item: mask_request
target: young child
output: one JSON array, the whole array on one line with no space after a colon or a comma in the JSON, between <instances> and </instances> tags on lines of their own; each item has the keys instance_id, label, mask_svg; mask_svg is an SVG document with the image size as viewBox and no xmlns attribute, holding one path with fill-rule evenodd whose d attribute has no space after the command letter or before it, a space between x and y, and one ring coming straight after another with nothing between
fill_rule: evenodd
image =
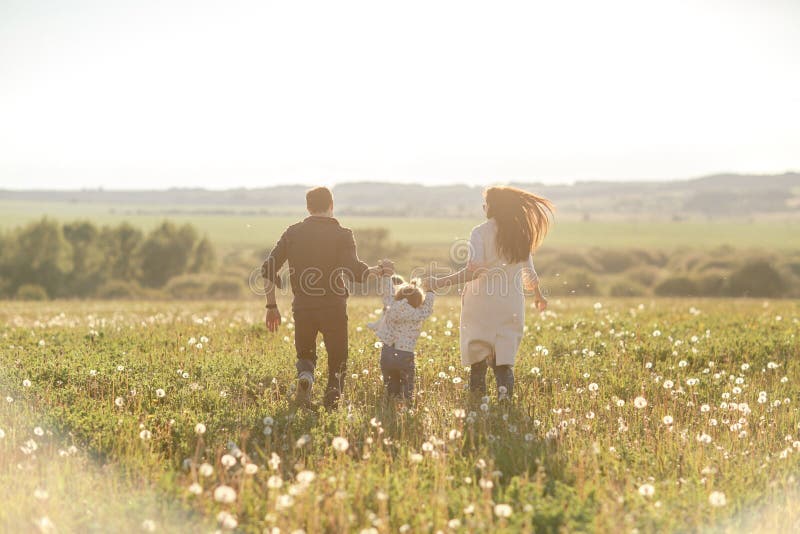
<instances>
[{"instance_id":1,"label":"young child","mask_svg":"<svg viewBox=\"0 0 800 534\"><path fill-rule=\"evenodd\" d=\"M399 398L409 401L413 398L415 372L414 349L424 321L432 313L435 296L432 290L426 285L424 294L416 280L400 284L396 290L391 276L385 273L381 279L381 290L385 310L380 320L369 325L376 333L383 345L381 351L381 370L388 395L394 398Z\"/></svg>"},{"instance_id":2,"label":"young child","mask_svg":"<svg viewBox=\"0 0 800 534\"><path fill-rule=\"evenodd\" d=\"M386 310L387 310L387 305L384 304L382 311L382 315L374 322L367 323L367 325L371 330L377 331L384 319ZM390 277L393 286L398 286L402 285L406 283L403 277L399 275L395 274L391 274ZM380 288L383 290L383 287Z\"/></svg>"}]
</instances>

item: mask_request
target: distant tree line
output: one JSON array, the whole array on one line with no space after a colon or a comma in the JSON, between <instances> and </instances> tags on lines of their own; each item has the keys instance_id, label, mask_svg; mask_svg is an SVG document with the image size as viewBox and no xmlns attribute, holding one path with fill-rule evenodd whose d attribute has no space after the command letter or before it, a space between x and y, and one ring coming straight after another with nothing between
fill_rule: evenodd
<instances>
[{"instance_id":1,"label":"distant tree line","mask_svg":"<svg viewBox=\"0 0 800 534\"><path fill-rule=\"evenodd\" d=\"M256 291L260 280L260 265L269 250L231 249L217 262L214 247L190 225L179 225L166 221L147 233L127 223L116 226L99 226L87 221L61 223L46 218L0 235L0 298L36 299L57 298L169 298L173 299L236 298L254 295L247 287L248 278ZM543 247L535 256L536 268L548 293L555 297L586 296L641 297L646 296L800 298L800 250L768 251L737 249L724 246L713 250L683 249L636 249ZM395 260L401 273L406 274L432 263L457 269L462 266L447 256L447 249L436 247L414 247L391 240L389 231L381 227L356 230L359 255L370 263L385 257Z\"/></svg>"},{"instance_id":2,"label":"distant tree line","mask_svg":"<svg viewBox=\"0 0 800 534\"><path fill-rule=\"evenodd\" d=\"M99 226L87 221L77 221L62 224L47 217L36 222L0 235L0 296L33 299L76 297L108 297L129 296L163 288L174 278L190 274L210 273L215 267L216 259L213 246L206 237L201 237L193 226L187 224L182 226L166 221L147 233L127 223L116 226Z\"/></svg>"},{"instance_id":3,"label":"distant tree line","mask_svg":"<svg viewBox=\"0 0 800 534\"><path fill-rule=\"evenodd\" d=\"M557 296L602 296L637 297L650 295L668 297L727 297L794 298L800 297L800 251L766 251L737 249L724 246L711 250L684 249L664 250L624 249L606 249L596 248L585 250L547 249L538 254L535 260L537 269L550 293Z\"/></svg>"}]
</instances>

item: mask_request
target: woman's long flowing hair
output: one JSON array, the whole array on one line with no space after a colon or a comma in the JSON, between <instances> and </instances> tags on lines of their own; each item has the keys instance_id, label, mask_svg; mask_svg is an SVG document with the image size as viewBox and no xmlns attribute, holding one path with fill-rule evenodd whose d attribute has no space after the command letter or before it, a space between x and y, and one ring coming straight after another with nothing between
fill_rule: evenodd
<instances>
[{"instance_id":1,"label":"woman's long flowing hair","mask_svg":"<svg viewBox=\"0 0 800 534\"><path fill-rule=\"evenodd\" d=\"M494 186L485 190L486 214L487 218L494 218L497 224L497 232L496 243L498 255L510 263L526 261L531 253L540 245L550 227L552 216L555 208L551 201L518 188L507 186Z\"/></svg>"}]
</instances>

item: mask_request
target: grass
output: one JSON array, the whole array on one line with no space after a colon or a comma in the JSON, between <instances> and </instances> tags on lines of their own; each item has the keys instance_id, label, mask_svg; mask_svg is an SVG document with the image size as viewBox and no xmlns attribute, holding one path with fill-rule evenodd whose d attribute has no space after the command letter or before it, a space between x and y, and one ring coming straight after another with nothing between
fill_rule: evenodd
<instances>
[{"instance_id":1,"label":"grass","mask_svg":"<svg viewBox=\"0 0 800 534\"><path fill-rule=\"evenodd\" d=\"M635 247L665 249L680 247L708 248L729 245L739 248L758 247L782 250L797 249L800 224L798 219L751 222L740 220L700 221L620 221L602 220L585 222L559 217L545 246L566 248L585 247L628 248ZM186 213L192 206L165 206L163 215L153 213L153 206L117 206L101 204L82 204L25 202L0 200L0 229L8 229L45 216L64 221L87 219L99 224L117 224L127 221L145 230L152 228L167 218L176 222L193 224L219 246L242 246L258 248L272 246L284 228L302 217L243 215L223 215ZM390 229L392 239L425 248L447 246L459 239L467 238L472 227L482 221L474 219L370 217L345 217L340 218L343 224L356 228L384 227Z\"/></svg>"},{"instance_id":2,"label":"grass","mask_svg":"<svg viewBox=\"0 0 800 534\"><path fill-rule=\"evenodd\" d=\"M556 300L545 315L530 314L517 366L517 397L512 407L470 397L464 389L467 373L460 364L457 350L458 300L442 298L418 346L418 399L414 411L397 410L383 402L375 338L364 326L379 302L355 298L350 307L351 355L345 407L333 412L294 411L291 405L294 354L288 325L276 336L263 331L261 306L239 302L149 303L97 302L4 303L0 311L0 430L0 485L3 489L0 525L32 525L46 515L60 530L126 530L125 525L152 526L168 531L233 518L244 533L279 527L283 532L368 531L581 531L791 531L800 514L796 497L800 449L797 402L800 391L800 304L793 302L666 300ZM93 524L80 521L98 502L124 519L104 511ZM348 449L337 452L331 444L336 436L347 439ZM36 500L32 488L47 490L49 499ZM223 485L231 489L232 502L221 502ZM57 453L74 443L78 450L63 457ZM69 480L83 470L85 475L73 487ZM647 399L647 407L636 408L636 397Z\"/></svg>"}]
</instances>

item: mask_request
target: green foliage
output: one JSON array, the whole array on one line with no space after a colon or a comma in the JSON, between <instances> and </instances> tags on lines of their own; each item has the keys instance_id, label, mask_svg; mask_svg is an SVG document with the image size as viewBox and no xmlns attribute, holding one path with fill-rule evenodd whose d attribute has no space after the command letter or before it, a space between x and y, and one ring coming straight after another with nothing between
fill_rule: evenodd
<instances>
[{"instance_id":1,"label":"green foliage","mask_svg":"<svg viewBox=\"0 0 800 534\"><path fill-rule=\"evenodd\" d=\"M647 288L636 282L631 280L631 281L626 280L624 281L619 281L611 285L609 292L609 295L613 297L633 297L646 295L648 292Z\"/></svg>"},{"instance_id":2,"label":"green foliage","mask_svg":"<svg viewBox=\"0 0 800 534\"><path fill-rule=\"evenodd\" d=\"M215 298L228 299L233 299L242 297L245 293L245 287L241 280L237 277L228 276L226 277L218 277L211 281L207 289L207 296Z\"/></svg>"},{"instance_id":3,"label":"green foliage","mask_svg":"<svg viewBox=\"0 0 800 534\"><path fill-rule=\"evenodd\" d=\"M222 247L221 261L216 261L216 243L209 237L200 237L192 227L163 221L146 235L128 222L115 227L95 228L90 222L78 221L60 226L51 220L45 219L21 229L0 235L0 294L12 298L20 285L27 283L42 285L51 297L85 297L113 294L157 298L171 295L165 288L170 279L185 274L214 274L234 282L213 284L210 280L202 289L211 293L194 294L202 287L186 288L185 294L231 298L249 295L245 285L249 277L258 278L258 268L265 257L265 250L279 233L279 228L262 235L262 248ZM800 250L762 250L718 246L707 249L688 247L671 249L597 246L590 248L553 246L549 238L535 256L535 264L544 285L555 296L608 295L617 296L672 295L755 297L800 297ZM406 275L435 265L444 271L464 265L454 263L449 253L451 243L430 245L446 224L438 221L425 228L419 221L397 220L388 228L364 227L360 218L355 232L360 256L370 264L383 257L394 259L400 273ZM133 287L123 290L119 284L113 284L108 291L103 288L112 281L134 282L144 289L140 292ZM405 236L408 241L398 242L391 238L395 235ZM418 233L410 235L412 226Z\"/></svg>"},{"instance_id":4,"label":"green foliage","mask_svg":"<svg viewBox=\"0 0 800 534\"><path fill-rule=\"evenodd\" d=\"M204 237L199 242L195 248L193 255L194 255L189 271L192 273L197 273L210 272L215 268L216 258L215 251L213 246L208 238Z\"/></svg>"},{"instance_id":5,"label":"green foliage","mask_svg":"<svg viewBox=\"0 0 800 534\"><path fill-rule=\"evenodd\" d=\"M165 294L172 298L194 300L210 297L221 299L232 299L239 298L245 295L245 287L243 282L240 278L232 276L217 276L209 274L186 274L171 278L163 290Z\"/></svg>"},{"instance_id":6,"label":"green foliage","mask_svg":"<svg viewBox=\"0 0 800 534\"><path fill-rule=\"evenodd\" d=\"M22 284L17 290L15 295L16 299L21 300L40 301L48 299L47 291L42 286L35 284Z\"/></svg>"},{"instance_id":7,"label":"green foliage","mask_svg":"<svg viewBox=\"0 0 800 534\"><path fill-rule=\"evenodd\" d=\"M354 235L357 245L357 251L360 257L366 261L373 262L385 258L401 258L405 256L410 252L410 245L390 241L388 228L359 228L354 231Z\"/></svg>"},{"instance_id":8,"label":"green foliage","mask_svg":"<svg viewBox=\"0 0 800 534\"><path fill-rule=\"evenodd\" d=\"M70 246L72 268L66 277L65 284L73 295L83 297L91 295L98 286L103 284L107 277L108 273L107 267L108 263L100 238L100 232L95 225L86 221L77 221L72 223L68 223L63 226L64 237Z\"/></svg>"},{"instance_id":9,"label":"green foliage","mask_svg":"<svg viewBox=\"0 0 800 534\"><path fill-rule=\"evenodd\" d=\"M141 256L142 284L148 287L160 288L173 277L187 272L192 264L192 253L195 247L197 236L196 231L189 225L178 226L173 223L166 221L148 234L142 245L140 252Z\"/></svg>"},{"instance_id":10,"label":"green foliage","mask_svg":"<svg viewBox=\"0 0 800 534\"><path fill-rule=\"evenodd\" d=\"M169 295L174 298L185 299L199 299L205 297L211 280L209 275L197 274L186 274L171 278L163 290Z\"/></svg>"},{"instance_id":11,"label":"green foliage","mask_svg":"<svg viewBox=\"0 0 800 534\"><path fill-rule=\"evenodd\" d=\"M696 289L698 295L713 297L718 297L725 296L728 290L728 272L718 269L704 270L703 274L695 278Z\"/></svg>"},{"instance_id":12,"label":"green foliage","mask_svg":"<svg viewBox=\"0 0 800 534\"><path fill-rule=\"evenodd\" d=\"M778 297L783 295L786 289L786 285L781 275L768 261L758 260L746 264L733 272L730 278L729 291L731 295L736 296L763 297Z\"/></svg>"},{"instance_id":13,"label":"green foliage","mask_svg":"<svg viewBox=\"0 0 800 534\"><path fill-rule=\"evenodd\" d=\"M688 277L682 276L676 276L667 278L658 284L654 289L655 294L659 296L696 296L698 293L698 288L696 283Z\"/></svg>"},{"instance_id":14,"label":"green foliage","mask_svg":"<svg viewBox=\"0 0 800 534\"><path fill-rule=\"evenodd\" d=\"M214 267L215 259L214 250L208 238L197 241L197 232L189 225L178 227L166 222L145 237L141 231L128 224L99 228L89 221L77 221L62 225L52 220L46 218L0 236L0 295L17 295L21 287L32 284L41 287L49 297L82 297L99 296L129 298L142 295L157 296L150 292L140 290L139 283L160 289L170 278L189 272L206 272ZM22 294L33 294L27 288Z\"/></svg>"},{"instance_id":15,"label":"green foliage","mask_svg":"<svg viewBox=\"0 0 800 534\"><path fill-rule=\"evenodd\" d=\"M662 271L658 267L650 266L638 266L624 272L623 276L645 287L653 287L658 279L662 277Z\"/></svg>"},{"instance_id":16,"label":"green foliage","mask_svg":"<svg viewBox=\"0 0 800 534\"><path fill-rule=\"evenodd\" d=\"M548 265L548 269L554 270L557 272L567 269L581 269L598 273L599 269L597 265L589 255L582 251L559 251L551 263L552 267L545 261L545 265Z\"/></svg>"},{"instance_id":17,"label":"green foliage","mask_svg":"<svg viewBox=\"0 0 800 534\"><path fill-rule=\"evenodd\" d=\"M619 273L639 264L640 260L633 251L604 249L593 249L590 254L594 258L602 272L611 273Z\"/></svg>"},{"instance_id":18,"label":"green foliage","mask_svg":"<svg viewBox=\"0 0 800 534\"><path fill-rule=\"evenodd\" d=\"M141 276L140 258L138 252L144 238L142 232L128 223L124 222L115 227L104 227L101 231L101 240L108 263L111 278L119 280L139 280Z\"/></svg>"},{"instance_id":19,"label":"green foliage","mask_svg":"<svg viewBox=\"0 0 800 534\"><path fill-rule=\"evenodd\" d=\"M571 270L558 274L558 276L548 278L541 281L542 287L547 289L549 293L555 296L588 296L599 295L601 291L596 278L587 272L582 270Z\"/></svg>"},{"instance_id":20,"label":"green foliage","mask_svg":"<svg viewBox=\"0 0 800 534\"><path fill-rule=\"evenodd\" d=\"M96 291L95 296L104 299L128 299L139 298L143 296L144 292L136 281L116 280L111 280L100 286Z\"/></svg>"},{"instance_id":21,"label":"green foliage","mask_svg":"<svg viewBox=\"0 0 800 534\"><path fill-rule=\"evenodd\" d=\"M56 297L65 295L67 276L73 269L70 244L66 241L60 225L54 221L46 218L39 222L30 224L9 235L3 251L3 268L2 277L7 279L10 291L14 293L22 284L37 284L44 288L49 296Z\"/></svg>"}]
</instances>

